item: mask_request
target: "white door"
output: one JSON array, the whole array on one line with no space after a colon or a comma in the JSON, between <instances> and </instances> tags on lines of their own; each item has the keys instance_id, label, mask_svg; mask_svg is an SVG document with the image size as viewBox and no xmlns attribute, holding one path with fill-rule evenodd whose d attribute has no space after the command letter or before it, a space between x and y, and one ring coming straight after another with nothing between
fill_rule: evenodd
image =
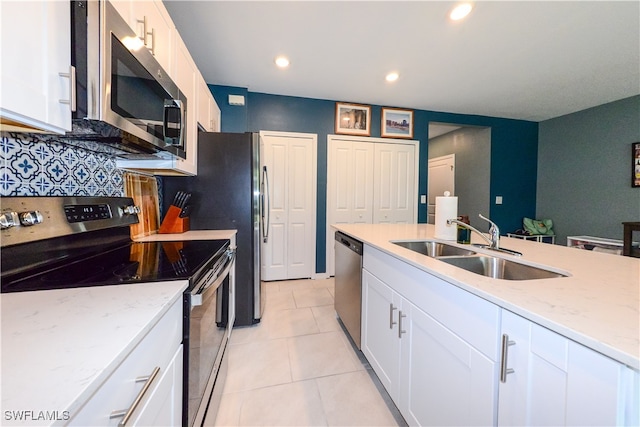
<instances>
[{"instance_id":1,"label":"white door","mask_svg":"<svg viewBox=\"0 0 640 427\"><path fill-rule=\"evenodd\" d=\"M415 146L402 144L375 144L374 177L374 190L373 223L416 223L416 200L417 194L415 176Z\"/></svg>"},{"instance_id":2,"label":"white door","mask_svg":"<svg viewBox=\"0 0 640 427\"><path fill-rule=\"evenodd\" d=\"M330 224L392 222L397 223L417 223L417 181L418 141L396 140L352 136L328 135L327 188L326 268L326 275L334 276L335 268L334 231Z\"/></svg>"},{"instance_id":3,"label":"white door","mask_svg":"<svg viewBox=\"0 0 640 427\"><path fill-rule=\"evenodd\" d=\"M373 190L374 144L341 139L328 139L327 204L327 224L369 223L373 222ZM326 254L327 270L332 276L334 271L334 230L328 225Z\"/></svg>"},{"instance_id":4,"label":"white door","mask_svg":"<svg viewBox=\"0 0 640 427\"><path fill-rule=\"evenodd\" d=\"M448 155L431 159L428 162L428 224L435 224L435 197L443 195L445 191L449 191L451 196L455 195L455 154Z\"/></svg>"},{"instance_id":5,"label":"white door","mask_svg":"<svg viewBox=\"0 0 640 427\"><path fill-rule=\"evenodd\" d=\"M316 198L316 161L317 135L261 131L261 164L267 171L268 190L266 207L269 221L267 242L262 241L262 280L283 280L299 278L309 278L315 275Z\"/></svg>"}]
</instances>

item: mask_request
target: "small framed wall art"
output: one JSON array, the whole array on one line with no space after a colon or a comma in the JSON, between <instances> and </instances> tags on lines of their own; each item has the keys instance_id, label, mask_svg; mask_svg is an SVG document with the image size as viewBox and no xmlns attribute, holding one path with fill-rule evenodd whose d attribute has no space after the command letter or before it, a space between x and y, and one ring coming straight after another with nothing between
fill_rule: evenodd
<instances>
[{"instance_id":1,"label":"small framed wall art","mask_svg":"<svg viewBox=\"0 0 640 427\"><path fill-rule=\"evenodd\" d=\"M356 104L340 103L336 102L335 127L335 134L343 134L365 136L370 136L370 131L371 107L366 105Z\"/></svg>"},{"instance_id":2,"label":"small framed wall art","mask_svg":"<svg viewBox=\"0 0 640 427\"><path fill-rule=\"evenodd\" d=\"M410 139L413 138L413 110L408 110L392 108L382 108L381 137L400 138L406 138Z\"/></svg>"},{"instance_id":3,"label":"small framed wall art","mask_svg":"<svg viewBox=\"0 0 640 427\"><path fill-rule=\"evenodd\" d=\"M640 142L632 143L632 187L640 187Z\"/></svg>"}]
</instances>

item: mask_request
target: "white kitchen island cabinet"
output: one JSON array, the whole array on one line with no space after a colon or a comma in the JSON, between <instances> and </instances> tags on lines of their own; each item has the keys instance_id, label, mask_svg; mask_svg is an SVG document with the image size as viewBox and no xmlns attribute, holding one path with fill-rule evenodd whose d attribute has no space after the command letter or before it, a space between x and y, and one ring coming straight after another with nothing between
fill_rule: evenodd
<instances>
[{"instance_id":1,"label":"white kitchen island cabinet","mask_svg":"<svg viewBox=\"0 0 640 427\"><path fill-rule=\"evenodd\" d=\"M362 351L403 416L409 425L568 425L575 426L598 425L639 425L640 377L637 369L566 336L563 329L554 331L533 314L531 319L517 312L517 308L490 294L498 290L518 297L553 284L553 291L576 285L571 276L566 280L510 281L479 278L476 287L465 288L477 275L470 275L437 260L403 250L388 241L395 239L383 230L425 229L421 226L341 225L338 229L364 242L363 260ZM399 233L397 239L433 238ZM361 229L377 231L375 237L353 232ZM562 254L581 256L583 252L562 248ZM524 257L529 258L525 250L536 243L523 242Z\"/></svg>"},{"instance_id":2,"label":"white kitchen island cabinet","mask_svg":"<svg viewBox=\"0 0 640 427\"><path fill-rule=\"evenodd\" d=\"M502 310L502 332L508 347L505 359L505 369L509 369L500 383L498 425L510 426L515 425L531 426L552 425L596 426L613 425L638 425L638 413L637 390L633 391L633 383L638 384L637 372L611 359L508 311Z\"/></svg>"},{"instance_id":3,"label":"white kitchen island cabinet","mask_svg":"<svg viewBox=\"0 0 640 427\"><path fill-rule=\"evenodd\" d=\"M61 1L34 1L30 2L4 1L0 3L0 49L2 53L1 78L0 130L28 132L51 132L62 134L71 129L71 101L73 78L72 74L70 44L71 31L69 3Z\"/></svg>"},{"instance_id":4,"label":"white kitchen island cabinet","mask_svg":"<svg viewBox=\"0 0 640 427\"><path fill-rule=\"evenodd\" d=\"M495 410L497 403L497 339L499 324L499 308L461 290L453 288L440 279L405 264L406 268L398 269L403 262L365 245L363 264L363 352L376 373L403 415L410 425L495 425Z\"/></svg>"}]
</instances>

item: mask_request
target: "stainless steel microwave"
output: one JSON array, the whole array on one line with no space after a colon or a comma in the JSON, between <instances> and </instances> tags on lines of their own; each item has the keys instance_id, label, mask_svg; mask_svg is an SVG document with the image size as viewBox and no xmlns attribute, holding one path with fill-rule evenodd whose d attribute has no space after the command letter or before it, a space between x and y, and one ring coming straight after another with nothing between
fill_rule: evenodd
<instances>
[{"instance_id":1,"label":"stainless steel microwave","mask_svg":"<svg viewBox=\"0 0 640 427\"><path fill-rule=\"evenodd\" d=\"M186 158L186 130L187 99L136 34L107 0L71 1L72 64L75 68L75 79L76 101L72 131L67 134L67 138L96 142L117 148L116 154L126 158L140 158L146 156L166 158L177 157Z\"/></svg>"}]
</instances>

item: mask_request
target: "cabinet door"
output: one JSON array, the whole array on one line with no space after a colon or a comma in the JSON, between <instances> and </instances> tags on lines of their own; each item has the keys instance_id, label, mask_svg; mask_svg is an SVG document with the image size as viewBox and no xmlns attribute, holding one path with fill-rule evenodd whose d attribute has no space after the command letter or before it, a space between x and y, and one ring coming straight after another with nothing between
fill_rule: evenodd
<instances>
[{"instance_id":1,"label":"cabinet door","mask_svg":"<svg viewBox=\"0 0 640 427\"><path fill-rule=\"evenodd\" d=\"M140 408L133 416L131 425L136 426L177 426L181 424L182 418L182 394L183 348L181 344L157 384L157 385L149 395Z\"/></svg>"},{"instance_id":2,"label":"cabinet door","mask_svg":"<svg viewBox=\"0 0 640 427\"><path fill-rule=\"evenodd\" d=\"M630 425L638 419L627 412L629 394L634 395L633 386L629 392L624 386L628 368L611 359L508 311L502 310L502 330L511 342L507 349L506 368L514 370L506 376L506 382L500 383L498 421L500 425ZM630 401L637 400L637 388L634 397Z\"/></svg>"},{"instance_id":3,"label":"cabinet door","mask_svg":"<svg viewBox=\"0 0 640 427\"><path fill-rule=\"evenodd\" d=\"M398 336L398 319L400 307L400 297L388 286L366 270L363 270L362 321L362 350L372 368L391 397L398 405L400 394L399 384L400 366L400 340Z\"/></svg>"},{"instance_id":4,"label":"cabinet door","mask_svg":"<svg viewBox=\"0 0 640 427\"><path fill-rule=\"evenodd\" d=\"M416 223L416 187L415 146L406 144L375 144L374 188L373 223Z\"/></svg>"},{"instance_id":5,"label":"cabinet door","mask_svg":"<svg viewBox=\"0 0 640 427\"><path fill-rule=\"evenodd\" d=\"M194 175L197 174L197 139L198 135L197 126L197 94L196 78L200 74L187 48L181 38L176 41L176 66L174 69L174 79L180 90L186 95L187 101L186 119L187 121L185 141L187 155L186 159L177 159L177 169L186 173Z\"/></svg>"},{"instance_id":6,"label":"cabinet door","mask_svg":"<svg viewBox=\"0 0 640 427\"><path fill-rule=\"evenodd\" d=\"M198 125L207 132L220 132L220 111L208 86L202 76L198 73L197 77L198 81L197 98L198 98L197 113L197 117Z\"/></svg>"},{"instance_id":7,"label":"cabinet door","mask_svg":"<svg viewBox=\"0 0 640 427\"><path fill-rule=\"evenodd\" d=\"M402 304L402 328L404 332L401 339L402 345L400 399L399 409L410 425L494 425L497 398L496 363L488 358L441 324L409 302L404 300Z\"/></svg>"},{"instance_id":8,"label":"cabinet door","mask_svg":"<svg viewBox=\"0 0 640 427\"><path fill-rule=\"evenodd\" d=\"M70 11L68 2L46 1L21 2L17 1L2 1L0 5L0 39L2 55L0 81L2 97L0 108L0 115L3 119L2 130L40 130L62 134L71 129L71 112L70 105L71 79L69 74L71 66L70 51Z\"/></svg>"},{"instance_id":9,"label":"cabinet door","mask_svg":"<svg viewBox=\"0 0 640 427\"><path fill-rule=\"evenodd\" d=\"M169 15L161 1L142 1L136 0L131 2L131 13L129 22L136 33L143 41L145 46L148 48L165 71L171 74L174 48L174 35L175 33L173 23Z\"/></svg>"}]
</instances>

